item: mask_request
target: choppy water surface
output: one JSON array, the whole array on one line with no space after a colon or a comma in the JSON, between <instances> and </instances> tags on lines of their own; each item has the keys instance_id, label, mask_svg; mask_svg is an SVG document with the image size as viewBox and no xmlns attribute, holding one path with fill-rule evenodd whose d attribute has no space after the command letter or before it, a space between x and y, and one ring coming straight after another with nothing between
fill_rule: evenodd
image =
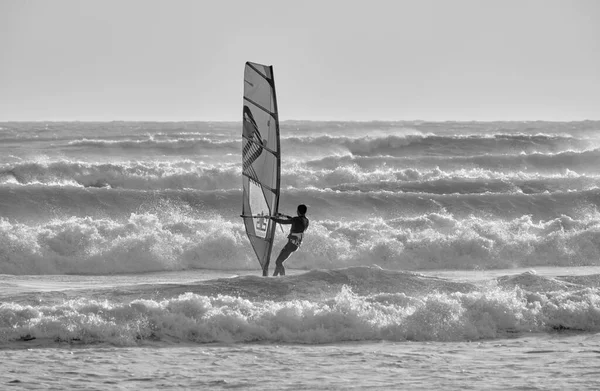
<instances>
[{"instance_id":1,"label":"choppy water surface","mask_svg":"<svg viewBox=\"0 0 600 391\"><path fill-rule=\"evenodd\" d=\"M265 389L364 388L489 388L600 389L595 362L600 356L600 188L600 123L591 121L571 123L520 122L476 123L372 122L364 123L291 121L282 123L282 212L292 213L298 203L308 204L311 225L302 248L288 262L290 276L262 279L238 215L241 208L240 123L0 123L0 356L5 367L0 382L18 388L82 387L111 389L229 387ZM284 244L285 234L276 238L275 252Z\"/></svg>"}]
</instances>

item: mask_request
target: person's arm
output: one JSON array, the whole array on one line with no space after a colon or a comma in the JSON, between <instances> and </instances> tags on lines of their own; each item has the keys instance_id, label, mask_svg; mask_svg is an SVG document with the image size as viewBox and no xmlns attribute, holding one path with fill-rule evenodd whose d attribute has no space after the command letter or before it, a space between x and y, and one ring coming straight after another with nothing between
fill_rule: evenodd
<instances>
[{"instance_id":1,"label":"person's arm","mask_svg":"<svg viewBox=\"0 0 600 391\"><path fill-rule=\"evenodd\" d=\"M285 219L281 219L276 217L271 217L271 221L272 220L280 224L292 224L292 216L282 215L280 216L285 217Z\"/></svg>"}]
</instances>

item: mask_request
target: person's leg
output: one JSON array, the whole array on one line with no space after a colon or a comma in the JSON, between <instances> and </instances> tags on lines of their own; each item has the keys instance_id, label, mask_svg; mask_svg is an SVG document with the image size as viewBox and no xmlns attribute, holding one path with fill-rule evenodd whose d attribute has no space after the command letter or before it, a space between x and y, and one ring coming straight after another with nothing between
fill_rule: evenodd
<instances>
[{"instance_id":1,"label":"person's leg","mask_svg":"<svg viewBox=\"0 0 600 391\"><path fill-rule=\"evenodd\" d=\"M280 274L285 276L285 270L283 266L283 261L284 261L291 255L292 251L289 250L288 245L286 245L281 251L276 261L276 265L275 270L273 276L276 276Z\"/></svg>"},{"instance_id":2,"label":"person's leg","mask_svg":"<svg viewBox=\"0 0 600 391\"><path fill-rule=\"evenodd\" d=\"M283 262L288 259L291 254L296 251L298 247L292 243L288 242L281 251L276 261L276 267L273 276L281 275L285 275L285 269L283 265Z\"/></svg>"}]
</instances>

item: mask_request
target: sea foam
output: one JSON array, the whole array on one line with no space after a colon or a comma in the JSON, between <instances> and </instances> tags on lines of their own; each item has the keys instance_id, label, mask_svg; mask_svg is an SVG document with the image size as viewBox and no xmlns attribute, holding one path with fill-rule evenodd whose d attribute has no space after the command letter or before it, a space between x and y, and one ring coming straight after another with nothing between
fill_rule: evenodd
<instances>
[{"instance_id":1,"label":"sea foam","mask_svg":"<svg viewBox=\"0 0 600 391\"><path fill-rule=\"evenodd\" d=\"M540 266L575 266L598 265L600 247L596 244L600 235L600 217L594 213L576 219L565 215L547 220L534 220L530 215L511 219L492 219L483 216L469 215L463 218L442 210L428 214L387 219L376 217L357 220L319 220L312 223L302 246L288 262L291 267L304 269L345 267L376 264L394 270L469 269L495 269ZM151 210L132 214L125 218L77 217L63 218L29 224L0 219L0 274L104 274L211 268L225 270L258 268L258 263L248 251L249 243L242 225L210 213L200 212L183 205L179 208L158 203ZM286 241L284 232L278 231L274 245L273 257Z\"/></svg>"},{"instance_id":2,"label":"sea foam","mask_svg":"<svg viewBox=\"0 0 600 391\"><path fill-rule=\"evenodd\" d=\"M531 293L521 288L482 287L465 293L418 292L409 295L402 293L380 293L363 296L355 293L347 286L343 286L328 299L249 300L241 297L226 295L206 296L189 292L161 300L138 299L127 302L86 299L69 300L53 305L29 305L6 303L0 305L0 338L4 342L35 339L84 344L103 342L120 345L131 345L161 342L165 343L182 342L202 343L223 342L242 342L303 343L312 344L370 340L459 341L506 337L517 334L567 330L600 332L600 295L597 289L587 288L575 291L552 293Z\"/></svg>"}]
</instances>

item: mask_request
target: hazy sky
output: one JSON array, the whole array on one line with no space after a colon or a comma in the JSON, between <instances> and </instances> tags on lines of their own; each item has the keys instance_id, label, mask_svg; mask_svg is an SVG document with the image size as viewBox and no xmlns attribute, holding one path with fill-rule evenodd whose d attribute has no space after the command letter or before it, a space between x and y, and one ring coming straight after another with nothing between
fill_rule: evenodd
<instances>
[{"instance_id":1,"label":"hazy sky","mask_svg":"<svg viewBox=\"0 0 600 391\"><path fill-rule=\"evenodd\" d=\"M414 120L515 120L536 119L559 120L600 119L600 0L567 0L441 0L437 1L367 0L239 0L195 1L173 0L53 0L0 0L0 120L241 120L244 61L248 60L274 66L281 119Z\"/></svg>"}]
</instances>

